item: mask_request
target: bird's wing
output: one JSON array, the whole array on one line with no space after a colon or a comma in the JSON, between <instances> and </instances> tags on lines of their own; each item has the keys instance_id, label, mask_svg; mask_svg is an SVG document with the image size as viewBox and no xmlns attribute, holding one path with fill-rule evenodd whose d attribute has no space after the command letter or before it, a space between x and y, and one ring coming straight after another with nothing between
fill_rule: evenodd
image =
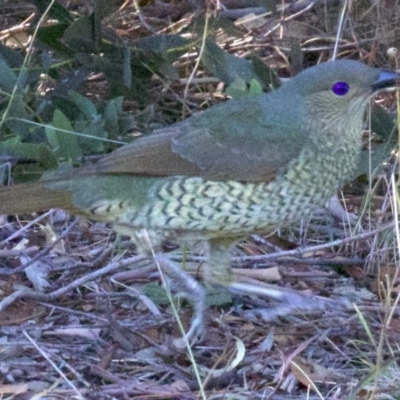
<instances>
[{"instance_id":1,"label":"bird's wing","mask_svg":"<svg viewBox=\"0 0 400 400\"><path fill-rule=\"evenodd\" d=\"M308 134L299 128L298 124L292 122L283 116L275 115L273 102L267 96L260 102L260 97L250 97L227 102L211 108L184 121L161 130L122 147L99 161L95 166L96 172L106 174L139 174L147 176L169 176L173 175L194 176L202 176L208 179L216 180L267 181L273 178L278 171L284 169L291 160L297 157L307 143Z\"/></svg>"}]
</instances>

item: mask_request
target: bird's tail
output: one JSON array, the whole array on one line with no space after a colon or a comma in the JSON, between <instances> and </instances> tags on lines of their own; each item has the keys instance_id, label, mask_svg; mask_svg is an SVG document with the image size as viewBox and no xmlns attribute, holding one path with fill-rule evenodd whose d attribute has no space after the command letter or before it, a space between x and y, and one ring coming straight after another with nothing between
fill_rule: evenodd
<instances>
[{"instance_id":1,"label":"bird's tail","mask_svg":"<svg viewBox=\"0 0 400 400\"><path fill-rule=\"evenodd\" d=\"M71 194L67 191L57 191L49 189L43 182L35 182L37 183L21 184L4 187L0 187L0 214L4 214L9 215L47 210L51 208L62 208L68 210L74 209L71 202Z\"/></svg>"}]
</instances>

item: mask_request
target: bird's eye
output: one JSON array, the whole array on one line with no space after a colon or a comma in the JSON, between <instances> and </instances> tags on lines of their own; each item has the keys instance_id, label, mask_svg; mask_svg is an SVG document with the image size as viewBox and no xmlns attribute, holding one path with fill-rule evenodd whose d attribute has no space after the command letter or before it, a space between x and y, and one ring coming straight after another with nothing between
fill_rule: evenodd
<instances>
[{"instance_id":1,"label":"bird's eye","mask_svg":"<svg viewBox=\"0 0 400 400\"><path fill-rule=\"evenodd\" d=\"M340 82L336 82L332 87L332 92L339 96L343 96L346 95L349 89L349 85L345 82L344 82L338 81Z\"/></svg>"}]
</instances>

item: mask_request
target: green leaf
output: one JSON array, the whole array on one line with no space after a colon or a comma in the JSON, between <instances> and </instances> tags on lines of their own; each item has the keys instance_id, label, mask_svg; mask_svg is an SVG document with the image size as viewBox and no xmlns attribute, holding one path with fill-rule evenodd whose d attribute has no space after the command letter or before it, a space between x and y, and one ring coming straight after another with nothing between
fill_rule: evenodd
<instances>
[{"instance_id":1,"label":"green leaf","mask_svg":"<svg viewBox=\"0 0 400 400\"><path fill-rule=\"evenodd\" d=\"M296 74L300 73L303 69L304 57L304 53L297 39L291 38L290 40L289 38L290 44L290 50L289 54L290 60L291 70Z\"/></svg>"},{"instance_id":2,"label":"green leaf","mask_svg":"<svg viewBox=\"0 0 400 400\"><path fill-rule=\"evenodd\" d=\"M383 166L383 162L389 158L397 144L396 126L393 118L382 106L375 105L371 111L371 128L374 133L378 134L383 141L383 143L377 145L373 145L371 150L363 150L360 156L357 168L353 176L354 178L365 175L371 180L370 172L374 174L380 173Z\"/></svg>"},{"instance_id":3,"label":"green leaf","mask_svg":"<svg viewBox=\"0 0 400 400\"><path fill-rule=\"evenodd\" d=\"M154 283L151 283L144 285L143 290L144 294L150 298L156 305L164 305L169 304L169 300L164 289L161 286Z\"/></svg>"},{"instance_id":4,"label":"green leaf","mask_svg":"<svg viewBox=\"0 0 400 400\"><path fill-rule=\"evenodd\" d=\"M119 116L122 111L122 107L123 97L120 96L116 98L111 100L107 104L104 109L103 115L105 122L105 128L111 137L116 137L120 134L119 123Z\"/></svg>"},{"instance_id":5,"label":"green leaf","mask_svg":"<svg viewBox=\"0 0 400 400\"><path fill-rule=\"evenodd\" d=\"M249 94L254 95L258 95L262 93L263 93L262 87L259 81L255 79L252 79L250 82L249 90Z\"/></svg>"},{"instance_id":6,"label":"green leaf","mask_svg":"<svg viewBox=\"0 0 400 400\"><path fill-rule=\"evenodd\" d=\"M175 61L188 50L190 43L188 40L176 35L168 35L162 34L141 39L137 41L131 58L132 70L136 72L135 66L136 64L145 66L153 73L157 73L171 80L179 79L179 75L173 63Z\"/></svg>"},{"instance_id":7,"label":"green leaf","mask_svg":"<svg viewBox=\"0 0 400 400\"><path fill-rule=\"evenodd\" d=\"M24 57L17 51L1 44L0 45L0 59L1 59L11 68L18 68L22 65L24 61Z\"/></svg>"},{"instance_id":8,"label":"green leaf","mask_svg":"<svg viewBox=\"0 0 400 400\"><path fill-rule=\"evenodd\" d=\"M262 87L259 81L252 79L248 85L244 80L239 78L240 77L235 77L235 78L231 85L225 89L225 93L233 98L241 97L251 95L258 95L263 93Z\"/></svg>"},{"instance_id":9,"label":"green leaf","mask_svg":"<svg viewBox=\"0 0 400 400\"><path fill-rule=\"evenodd\" d=\"M233 80L229 86L225 89L225 93L233 98L236 98L249 95L248 94L248 88L247 84L244 79L239 78L241 77L235 76Z\"/></svg>"},{"instance_id":10,"label":"green leaf","mask_svg":"<svg viewBox=\"0 0 400 400\"><path fill-rule=\"evenodd\" d=\"M30 126L29 122L22 121L22 119L28 121L32 118L28 112L24 102L23 95L19 89L16 94L12 97L14 98L8 100L10 104L8 108L8 113L5 119L5 124L10 131L22 139L26 138L29 134L31 126ZM1 113L2 118L4 113Z\"/></svg>"},{"instance_id":11,"label":"green leaf","mask_svg":"<svg viewBox=\"0 0 400 400\"><path fill-rule=\"evenodd\" d=\"M99 138L103 139L108 137L108 133L105 129L105 121L103 120L93 122L89 123L81 132L84 136L79 137L79 142L84 152L88 154L97 153L103 153L105 150L105 145L106 141L102 140L99 140Z\"/></svg>"},{"instance_id":12,"label":"green leaf","mask_svg":"<svg viewBox=\"0 0 400 400\"><path fill-rule=\"evenodd\" d=\"M87 119L92 120L97 120L100 118L98 115L96 108L92 102L87 98L83 96L79 93L75 91L69 90L68 93L69 96L73 102L79 109Z\"/></svg>"},{"instance_id":13,"label":"green leaf","mask_svg":"<svg viewBox=\"0 0 400 400\"><path fill-rule=\"evenodd\" d=\"M221 49L218 45L211 40L207 38L201 60L205 68L220 79L226 84L236 86L238 81L241 80L249 85L252 80L257 80L263 89L269 89L279 86L279 80L273 72L260 60L253 55L252 61L246 60L230 54Z\"/></svg>"},{"instance_id":14,"label":"green leaf","mask_svg":"<svg viewBox=\"0 0 400 400\"><path fill-rule=\"evenodd\" d=\"M123 50L123 68L122 66L123 73L122 80L123 78L123 83L126 88L131 88L132 86L132 72L130 60L131 60L130 54L130 50L126 47L124 47Z\"/></svg>"},{"instance_id":15,"label":"green leaf","mask_svg":"<svg viewBox=\"0 0 400 400\"><path fill-rule=\"evenodd\" d=\"M32 162L26 163L19 163L13 168L12 175L13 179L15 183L20 183L33 182L38 181L46 170L41 163L30 161Z\"/></svg>"},{"instance_id":16,"label":"green leaf","mask_svg":"<svg viewBox=\"0 0 400 400\"><path fill-rule=\"evenodd\" d=\"M8 93L8 94L12 93L13 90L17 82L17 77L14 73L2 58L0 58L0 85L1 91Z\"/></svg>"},{"instance_id":17,"label":"green leaf","mask_svg":"<svg viewBox=\"0 0 400 400\"><path fill-rule=\"evenodd\" d=\"M46 126L45 130L47 139L48 139L50 145L59 157L69 160L75 160L83 155L78 142L77 137L74 133L73 127L67 118L60 110L56 109L53 116L52 126Z\"/></svg>"},{"instance_id":18,"label":"green leaf","mask_svg":"<svg viewBox=\"0 0 400 400\"><path fill-rule=\"evenodd\" d=\"M43 165L44 169L53 169L57 168L58 163L52 151L48 147L43 144L38 144L22 143L18 140L12 140L14 141L0 142L0 155L4 156L4 155L17 158L17 159L24 160L36 161Z\"/></svg>"},{"instance_id":19,"label":"green leaf","mask_svg":"<svg viewBox=\"0 0 400 400\"><path fill-rule=\"evenodd\" d=\"M229 69L228 62L229 55L225 52L216 44L207 38L201 60L205 68L214 75L223 81L225 84L229 85L234 81L234 77ZM234 74L238 76L243 80L244 78L239 76L239 74Z\"/></svg>"},{"instance_id":20,"label":"green leaf","mask_svg":"<svg viewBox=\"0 0 400 400\"><path fill-rule=\"evenodd\" d=\"M94 32L94 26L93 19L90 15L86 17L83 17L77 20L68 27L65 31L63 36L63 40L71 50L73 50L75 53L80 52L85 52L89 53L96 52L96 44Z\"/></svg>"},{"instance_id":21,"label":"green leaf","mask_svg":"<svg viewBox=\"0 0 400 400\"><path fill-rule=\"evenodd\" d=\"M24 101L22 88L27 78L27 73L22 71L18 77L11 69L4 60L4 55L0 54L0 91L4 96L0 97L4 99L3 104L0 103L0 111L2 108L4 112L0 112L0 119L4 119L5 125L12 133L24 139L29 133L29 125L21 120L29 120L30 116L25 105ZM10 58L12 58L11 52L3 52ZM17 63L17 57L12 60ZM3 132L3 128L0 132L0 137Z\"/></svg>"},{"instance_id":22,"label":"green leaf","mask_svg":"<svg viewBox=\"0 0 400 400\"><path fill-rule=\"evenodd\" d=\"M69 57L73 57L74 51L64 44L61 40L63 37L65 32L69 26L65 24L55 24L57 25L52 25L39 28L37 35L37 39L51 49L56 51L63 55Z\"/></svg>"},{"instance_id":23,"label":"green leaf","mask_svg":"<svg viewBox=\"0 0 400 400\"><path fill-rule=\"evenodd\" d=\"M40 75L44 70L43 66L31 65L34 63L30 63L29 67L22 71L21 68L23 64L24 59L20 53L13 49L0 45L0 62L1 60L9 67L9 72L4 71L4 65L1 69L0 80L4 79L3 83L8 79L6 74L3 78L3 73L7 74L11 72L17 80L17 82L20 88L24 88L27 83L32 83L36 86ZM7 91L6 87L0 84L0 90L5 90ZM12 90L8 90L9 94Z\"/></svg>"},{"instance_id":24,"label":"green leaf","mask_svg":"<svg viewBox=\"0 0 400 400\"><path fill-rule=\"evenodd\" d=\"M274 70L271 69L258 57L254 55L251 58L252 70L254 73L258 82L261 83L261 88L267 91L274 90L280 87L281 83L280 79Z\"/></svg>"},{"instance_id":25,"label":"green leaf","mask_svg":"<svg viewBox=\"0 0 400 400\"><path fill-rule=\"evenodd\" d=\"M371 127L372 131L379 135L382 139L389 139L392 135L393 131L396 126L394 119L383 107L378 105L374 105L371 112Z\"/></svg>"}]
</instances>

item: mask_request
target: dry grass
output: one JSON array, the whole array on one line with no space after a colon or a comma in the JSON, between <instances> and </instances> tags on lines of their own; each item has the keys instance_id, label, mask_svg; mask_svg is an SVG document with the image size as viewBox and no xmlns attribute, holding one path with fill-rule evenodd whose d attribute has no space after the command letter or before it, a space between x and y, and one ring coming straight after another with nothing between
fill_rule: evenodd
<instances>
[{"instance_id":1,"label":"dry grass","mask_svg":"<svg viewBox=\"0 0 400 400\"><path fill-rule=\"evenodd\" d=\"M257 280L268 279L270 271L278 285L327 297L349 298L354 307L289 315L271 322L257 318L256 309L266 310L272 306L263 298L211 294L207 338L189 352L172 350L169 342L180 335L176 317L188 328L192 309L184 302L176 302L177 316L160 287L156 266L134 255L133 245L116 236L104 225L75 219L61 211L53 211L37 218L0 218L0 362L2 398L27 399L210 399L400 399L399 343L400 329L398 277L399 249L397 164L393 161L381 175L368 183L357 181L346 187L342 195L343 204L360 216L356 223L342 222L323 212L269 239L255 237L238 247L235 262L243 276L258 271ZM387 50L400 42L400 3L388 0L379 2L357 1L347 8L328 1L304 11L293 9L244 24L242 39L218 37L219 44L232 54L245 57L254 52L283 76L289 75L288 60L291 47L293 60L297 60L295 43L301 45L305 67L333 56L337 45L337 57L362 59L368 64L389 68L397 66L398 57L387 56ZM148 126L147 118L170 123L188 113L218 102L218 86L212 78L201 82L187 80L196 66L196 54L184 55L178 63L181 79L167 85L156 79L152 93L157 100L153 110L138 114L141 129ZM140 15L130 2L110 16L108 29L115 30L127 40L149 35L151 30L174 33L189 9L182 3L142 6ZM27 33L28 25L19 25L35 8L22 2L9 2L0 9L0 38L4 43L18 32L20 40ZM197 275L202 261L201 255L183 255L174 249L174 254L190 272ZM87 83L88 96L101 96L105 92L100 82ZM387 108L396 109L396 96L381 97ZM75 0L72 5L81 13L88 6ZM138 115L135 103L125 105ZM200 71L197 77L208 77Z\"/></svg>"}]
</instances>

